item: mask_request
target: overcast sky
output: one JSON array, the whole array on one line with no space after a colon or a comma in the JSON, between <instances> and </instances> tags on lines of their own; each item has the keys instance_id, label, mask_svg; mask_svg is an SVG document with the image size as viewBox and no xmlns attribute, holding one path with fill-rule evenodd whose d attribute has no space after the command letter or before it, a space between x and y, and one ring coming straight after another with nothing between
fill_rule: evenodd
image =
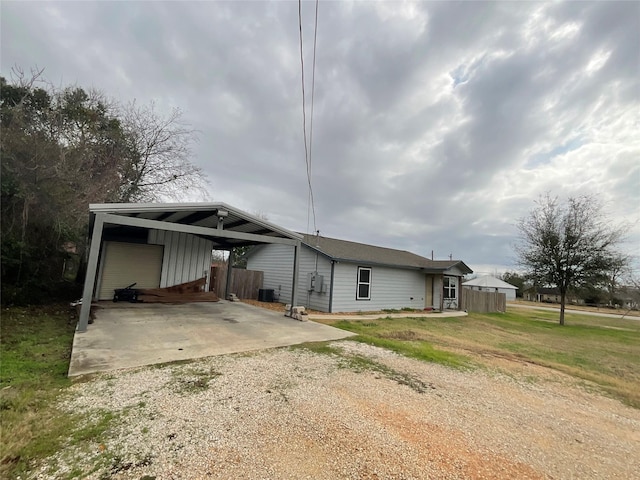
<instances>
[{"instance_id":1,"label":"overcast sky","mask_svg":"<svg viewBox=\"0 0 640 480\"><path fill-rule=\"evenodd\" d=\"M540 194L560 195L594 194L602 197L615 222L634 222L625 249L640 255L640 2L365 2L321 1L319 5L311 166L318 229L327 236L408 250L428 257L461 259L478 273L490 273L514 267L515 220L527 214ZM155 102L162 112L180 106L185 120L200 132L192 160L206 171L211 185L209 199L267 216L270 221L296 231L308 231L308 196L302 127L301 75L297 2L15 2L1 1L1 75L8 77L13 66L45 68L45 77L55 84L98 88L119 101ZM315 2L302 2L307 109L310 113Z\"/></svg>"}]
</instances>

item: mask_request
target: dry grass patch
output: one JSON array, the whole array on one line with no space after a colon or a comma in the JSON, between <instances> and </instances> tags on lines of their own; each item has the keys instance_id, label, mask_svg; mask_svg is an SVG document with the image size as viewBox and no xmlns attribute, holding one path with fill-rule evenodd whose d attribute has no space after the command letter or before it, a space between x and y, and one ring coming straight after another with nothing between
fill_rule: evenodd
<instances>
[{"instance_id":1,"label":"dry grass patch","mask_svg":"<svg viewBox=\"0 0 640 480\"><path fill-rule=\"evenodd\" d=\"M572 376L581 381L593 382L608 393L636 408L640 408L640 321L633 319L621 319L594 317L576 314L567 314L567 326L558 326L555 312L517 310L503 314L471 314L467 317L437 318L430 317L414 318L381 318L371 322L355 320L350 321L327 319L322 322L360 334L360 340L420 358L414 354L420 349L438 353L429 359L427 354L423 359L443 363L442 352L458 357L459 364L475 364L494 366L493 359L497 358L544 366Z\"/></svg>"}]
</instances>

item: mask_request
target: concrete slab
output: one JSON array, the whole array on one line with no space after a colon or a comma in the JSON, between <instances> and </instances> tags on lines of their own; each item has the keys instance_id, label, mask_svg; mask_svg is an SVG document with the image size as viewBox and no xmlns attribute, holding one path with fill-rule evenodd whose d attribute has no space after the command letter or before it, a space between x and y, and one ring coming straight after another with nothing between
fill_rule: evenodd
<instances>
[{"instance_id":1,"label":"concrete slab","mask_svg":"<svg viewBox=\"0 0 640 480\"><path fill-rule=\"evenodd\" d=\"M277 313L238 302L221 301L214 303L192 303L179 305L110 303L96 310L95 322L83 333L75 333L68 376L80 375L168 362L292 345L307 342L335 340L354 335L345 331L310 321L301 322Z\"/></svg>"}]
</instances>

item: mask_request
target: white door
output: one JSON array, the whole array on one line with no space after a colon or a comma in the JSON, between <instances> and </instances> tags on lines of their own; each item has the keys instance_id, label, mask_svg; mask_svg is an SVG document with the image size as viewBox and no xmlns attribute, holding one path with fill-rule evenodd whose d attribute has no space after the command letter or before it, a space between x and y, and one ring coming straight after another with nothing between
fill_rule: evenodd
<instances>
[{"instance_id":1,"label":"white door","mask_svg":"<svg viewBox=\"0 0 640 480\"><path fill-rule=\"evenodd\" d=\"M124 288L136 282L135 288L158 288L160 284L163 254L163 245L157 245L137 244L117 242L105 242L104 257L98 295L98 300L108 300L113 298L115 288Z\"/></svg>"}]
</instances>

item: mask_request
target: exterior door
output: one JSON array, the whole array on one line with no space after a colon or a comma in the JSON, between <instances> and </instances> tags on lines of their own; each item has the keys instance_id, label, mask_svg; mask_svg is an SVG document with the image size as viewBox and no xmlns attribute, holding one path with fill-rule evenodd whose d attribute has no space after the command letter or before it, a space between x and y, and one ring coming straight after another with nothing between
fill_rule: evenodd
<instances>
[{"instance_id":1,"label":"exterior door","mask_svg":"<svg viewBox=\"0 0 640 480\"><path fill-rule=\"evenodd\" d=\"M438 275L433 277L433 305L434 309L438 310L442 310L443 306L443 301L442 303L443 295L443 279L442 275Z\"/></svg>"},{"instance_id":2,"label":"exterior door","mask_svg":"<svg viewBox=\"0 0 640 480\"><path fill-rule=\"evenodd\" d=\"M459 293L458 277L452 276L444 276L443 281L443 309L458 309Z\"/></svg>"},{"instance_id":3,"label":"exterior door","mask_svg":"<svg viewBox=\"0 0 640 480\"><path fill-rule=\"evenodd\" d=\"M425 286L425 308L434 308L433 297L433 276L429 275L426 275Z\"/></svg>"},{"instance_id":4,"label":"exterior door","mask_svg":"<svg viewBox=\"0 0 640 480\"><path fill-rule=\"evenodd\" d=\"M113 298L114 290L118 288L124 288L136 282L135 288L158 288L160 284L163 254L163 245L136 244L119 242L105 242L104 255L98 293L98 300L108 300Z\"/></svg>"}]
</instances>

